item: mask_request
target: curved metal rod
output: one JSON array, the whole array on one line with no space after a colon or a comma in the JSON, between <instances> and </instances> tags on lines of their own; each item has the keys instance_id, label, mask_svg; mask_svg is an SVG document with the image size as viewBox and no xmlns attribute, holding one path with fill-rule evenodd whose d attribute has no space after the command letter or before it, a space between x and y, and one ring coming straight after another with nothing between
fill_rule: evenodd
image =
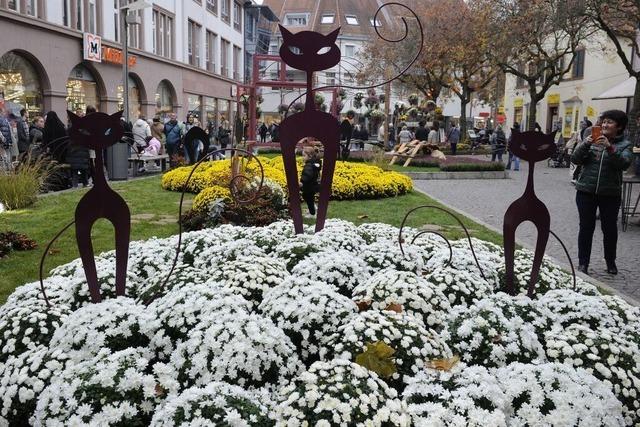
<instances>
[{"instance_id":1,"label":"curved metal rod","mask_svg":"<svg viewBox=\"0 0 640 427\"><path fill-rule=\"evenodd\" d=\"M569 261L569 266L570 264L572 274L573 282L573 290L576 291L577 285L576 275L573 263L570 255L565 245L559 237L553 231L549 230L549 233L555 237L562 247Z\"/></svg>"},{"instance_id":2,"label":"curved metal rod","mask_svg":"<svg viewBox=\"0 0 640 427\"><path fill-rule=\"evenodd\" d=\"M413 245L417 238L425 234L434 234L440 237L447 243L449 250L449 258L447 262L445 263L445 267L449 266L450 265L452 260L453 254L452 246L449 240L442 234L435 231L422 231L414 236L411 242Z\"/></svg>"},{"instance_id":3,"label":"curved metal rod","mask_svg":"<svg viewBox=\"0 0 640 427\"><path fill-rule=\"evenodd\" d=\"M450 211L444 208L438 206L428 205L423 205L412 209L406 214L402 222L400 227L398 240L400 245L401 253L405 256L402 244L403 240L403 230L405 226L409 216L414 212L421 209L430 208L434 209L439 210L448 214L454 218L464 230L467 237L474 260L479 270L482 277L485 281L488 281L481 267L474 250L470 235L467 228L457 216Z\"/></svg>"},{"instance_id":4,"label":"curved metal rod","mask_svg":"<svg viewBox=\"0 0 640 427\"><path fill-rule=\"evenodd\" d=\"M183 185L182 188L180 200L178 222L179 228L178 241L175 256L170 270L163 282L160 288L154 295L142 303L146 305L150 304L155 298L166 286L176 267L181 249L182 239L182 214L184 198L188 184L196 169L206 160L216 155L227 151L236 152L241 152L247 154L249 158L254 157L260 167L261 175L260 184L255 192L255 196L246 201L241 201L235 200L239 203L248 203L256 199L259 195L264 183L264 169L259 159L247 150L236 148L226 148L224 149L219 149L208 153L194 165L187 179ZM231 196L235 198L233 189L231 188L233 181L241 175L238 175L231 180L230 185Z\"/></svg>"},{"instance_id":5,"label":"curved metal rod","mask_svg":"<svg viewBox=\"0 0 640 427\"><path fill-rule=\"evenodd\" d=\"M70 227L75 224L75 220L74 220L57 233L55 237L49 242L45 248L39 264L39 278L41 290L42 293L47 306L48 308L52 307L46 293L43 279L43 275L44 264L45 260L50 248L55 241Z\"/></svg>"},{"instance_id":6,"label":"curved metal rod","mask_svg":"<svg viewBox=\"0 0 640 427\"><path fill-rule=\"evenodd\" d=\"M374 85L364 86L336 85L328 85L312 89L312 92L332 88L340 88L360 90L372 89L378 87L386 85L396 79L410 69L420 56L424 47L424 32L422 24L416 13L410 8L404 4L396 2L390 2L381 5L377 10L373 18L374 20L374 29L377 35L383 40L390 43L398 43L406 39L409 34L409 28L405 17L401 17L404 27L404 35L400 38L395 40L386 38L380 34L377 23L377 16L384 7L395 5L400 6L406 9L415 17L420 30L420 43L418 51L408 65L394 77ZM309 92L305 91L292 101L289 105L287 112L291 109L292 105Z\"/></svg>"}]
</instances>

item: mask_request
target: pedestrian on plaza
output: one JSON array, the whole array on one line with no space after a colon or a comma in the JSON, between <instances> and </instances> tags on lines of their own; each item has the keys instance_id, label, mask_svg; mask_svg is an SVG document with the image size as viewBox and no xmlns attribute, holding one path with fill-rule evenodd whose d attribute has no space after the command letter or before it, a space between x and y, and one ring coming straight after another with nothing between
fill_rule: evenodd
<instances>
[{"instance_id":1,"label":"pedestrian on plaza","mask_svg":"<svg viewBox=\"0 0 640 427\"><path fill-rule=\"evenodd\" d=\"M457 144L459 143L460 137L460 132L458 128L456 127L455 123L452 122L449 130L446 136L445 142L449 142L451 149L451 155L456 155L457 149Z\"/></svg>"},{"instance_id":2,"label":"pedestrian on plaza","mask_svg":"<svg viewBox=\"0 0 640 427\"><path fill-rule=\"evenodd\" d=\"M415 139L421 142L426 142L428 139L429 131L425 126L425 121L420 121L418 125L418 127L415 132Z\"/></svg>"},{"instance_id":3,"label":"pedestrian on plaza","mask_svg":"<svg viewBox=\"0 0 640 427\"><path fill-rule=\"evenodd\" d=\"M9 119L10 127L13 143L10 148L11 161L16 161L19 155L18 144L19 132L18 127L19 129L18 117L13 114L9 114Z\"/></svg>"},{"instance_id":4,"label":"pedestrian on plaza","mask_svg":"<svg viewBox=\"0 0 640 427\"><path fill-rule=\"evenodd\" d=\"M170 164L172 167L175 163L175 157L182 142L182 140L185 134L185 127L183 123L178 122L176 113L169 113L169 121L164 125L165 145L166 151L169 157Z\"/></svg>"},{"instance_id":5,"label":"pedestrian on plaza","mask_svg":"<svg viewBox=\"0 0 640 427\"><path fill-rule=\"evenodd\" d=\"M65 126L55 111L49 111L45 117L45 123L43 131L43 145L46 151L52 158L60 163L63 163L65 158L67 141L63 140L67 135Z\"/></svg>"},{"instance_id":6,"label":"pedestrian on plaza","mask_svg":"<svg viewBox=\"0 0 640 427\"><path fill-rule=\"evenodd\" d=\"M440 141L440 137L439 128L438 122L433 122L433 124L431 127L427 140L429 144L432 144L439 145Z\"/></svg>"},{"instance_id":7,"label":"pedestrian on plaza","mask_svg":"<svg viewBox=\"0 0 640 427\"><path fill-rule=\"evenodd\" d=\"M259 126L260 143L264 144L265 142L266 144L266 139L268 132L268 128L264 122L263 121L260 127Z\"/></svg>"},{"instance_id":8,"label":"pedestrian on plaza","mask_svg":"<svg viewBox=\"0 0 640 427\"><path fill-rule=\"evenodd\" d=\"M88 173L90 161L90 155L88 147L74 143L72 140L66 151L65 163L69 164L71 176L71 187L76 188L80 182L85 188L88 184Z\"/></svg>"},{"instance_id":9,"label":"pedestrian on plaza","mask_svg":"<svg viewBox=\"0 0 640 427\"><path fill-rule=\"evenodd\" d=\"M230 142L230 125L228 120L226 120L225 116L221 116L221 120L218 129L218 141L221 150L225 150ZM273 138L273 132L272 135Z\"/></svg>"},{"instance_id":10,"label":"pedestrian on plaza","mask_svg":"<svg viewBox=\"0 0 640 427\"><path fill-rule=\"evenodd\" d=\"M29 148L31 142L29 132L29 115L27 110L23 108L20 111L20 116L17 120L17 124L18 142L17 147L20 154L25 153Z\"/></svg>"},{"instance_id":11,"label":"pedestrian on plaza","mask_svg":"<svg viewBox=\"0 0 640 427\"><path fill-rule=\"evenodd\" d=\"M42 116L36 116L33 121L31 127L30 125L29 134L31 139L30 146L42 144L43 139L44 119Z\"/></svg>"},{"instance_id":12,"label":"pedestrian on plaza","mask_svg":"<svg viewBox=\"0 0 640 427\"><path fill-rule=\"evenodd\" d=\"M576 184L576 200L579 216L578 252L579 264L578 270L587 274L590 261L592 242L596 219L596 212L599 208L603 236L604 254L608 273L615 275L618 271L616 265L617 229L617 217L621 202L621 192L622 174L630 166L632 157L631 144L623 135L629 118L621 110L610 110L602 113L601 135L595 141L590 134L577 146L571 158L572 162L584 168Z\"/></svg>"},{"instance_id":13,"label":"pedestrian on plaza","mask_svg":"<svg viewBox=\"0 0 640 427\"><path fill-rule=\"evenodd\" d=\"M140 114L138 118L134 124L132 129L134 144L135 144L136 152L139 153L143 152L146 146L146 138L151 136L151 128L146 119L144 115Z\"/></svg>"},{"instance_id":14,"label":"pedestrian on plaza","mask_svg":"<svg viewBox=\"0 0 640 427\"><path fill-rule=\"evenodd\" d=\"M319 151L315 146L306 146L303 150L304 167L301 176L301 188L303 199L306 203L310 213L303 215L307 218L312 218L316 216L315 195L319 190L320 185L319 180L322 164Z\"/></svg>"},{"instance_id":15,"label":"pedestrian on plaza","mask_svg":"<svg viewBox=\"0 0 640 427\"><path fill-rule=\"evenodd\" d=\"M580 131L576 134L577 136L575 143L570 149L572 150L568 153L571 155L579 143L581 143L586 138L587 134L590 134L590 129L593 125L591 121L585 118L580 122ZM578 177L582 169L582 167L571 162L570 167L571 183L575 185Z\"/></svg>"},{"instance_id":16,"label":"pedestrian on plaza","mask_svg":"<svg viewBox=\"0 0 640 427\"><path fill-rule=\"evenodd\" d=\"M184 153L185 151L185 158L188 164L195 164L198 160L200 154L204 148L204 141L197 139L193 139L195 140L189 141L190 146L188 148L185 141ZM187 117L187 121L185 125L185 133L189 132L193 127L199 127L199 123L193 114L189 114ZM194 152L194 159L191 159L189 152Z\"/></svg>"},{"instance_id":17,"label":"pedestrian on plaza","mask_svg":"<svg viewBox=\"0 0 640 427\"><path fill-rule=\"evenodd\" d=\"M164 154L165 150L164 147L165 141L165 136L163 130L164 130L164 126L161 122L159 118L154 118L151 127L150 125L151 132L151 136L158 140L161 145L159 152L159 154Z\"/></svg>"},{"instance_id":18,"label":"pedestrian on plaza","mask_svg":"<svg viewBox=\"0 0 640 427\"><path fill-rule=\"evenodd\" d=\"M3 151L3 156L10 160L11 147L13 144L13 138L11 130L11 126L5 115L6 114L4 109L0 107L0 147Z\"/></svg>"},{"instance_id":19,"label":"pedestrian on plaza","mask_svg":"<svg viewBox=\"0 0 640 427\"><path fill-rule=\"evenodd\" d=\"M519 171L520 167L520 158L513 153L511 149L512 140L514 133L520 133L520 125L518 122L514 122L514 124L507 142L507 146L508 158L507 164L505 168L507 170L511 170L511 165L513 161L514 165L514 171Z\"/></svg>"},{"instance_id":20,"label":"pedestrian on plaza","mask_svg":"<svg viewBox=\"0 0 640 427\"><path fill-rule=\"evenodd\" d=\"M490 138L490 142L492 149L492 156L491 161L493 162L498 161L502 164L503 156L507 141L505 134L503 130L502 125L498 125L495 131Z\"/></svg>"},{"instance_id":21,"label":"pedestrian on plaza","mask_svg":"<svg viewBox=\"0 0 640 427\"><path fill-rule=\"evenodd\" d=\"M407 126L403 126L402 129L399 134L399 143L402 144L406 144L412 141L413 139L413 135L411 131L409 131Z\"/></svg>"}]
</instances>

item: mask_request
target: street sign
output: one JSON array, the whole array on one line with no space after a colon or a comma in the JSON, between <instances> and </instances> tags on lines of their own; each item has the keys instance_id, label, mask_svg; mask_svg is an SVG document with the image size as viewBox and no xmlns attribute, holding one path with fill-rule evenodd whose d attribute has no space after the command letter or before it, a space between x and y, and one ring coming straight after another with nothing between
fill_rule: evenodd
<instances>
[{"instance_id":1,"label":"street sign","mask_svg":"<svg viewBox=\"0 0 640 427\"><path fill-rule=\"evenodd\" d=\"M90 33L84 33L83 40L83 49L84 53L83 57L85 61L86 60L96 62L102 62L102 52L101 37Z\"/></svg>"}]
</instances>

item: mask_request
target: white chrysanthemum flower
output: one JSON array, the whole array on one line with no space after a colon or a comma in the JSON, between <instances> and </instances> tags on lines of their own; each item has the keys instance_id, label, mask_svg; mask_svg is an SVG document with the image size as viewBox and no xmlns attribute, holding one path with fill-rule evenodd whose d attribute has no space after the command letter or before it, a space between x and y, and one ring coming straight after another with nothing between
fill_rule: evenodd
<instances>
[{"instance_id":1,"label":"white chrysanthemum flower","mask_svg":"<svg viewBox=\"0 0 640 427\"><path fill-rule=\"evenodd\" d=\"M514 363L496 370L495 374L499 381L508 402L505 411L509 415L507 425L592 425L616 427L625 425L622 405L612 392L610 386L590 374L587 370L560 363L532 364Z\"/></svg>"},{"instance_id":2,"label":"white chrysanthemum flower","mask_svg":"<svg viewBox=\"0 0 640 427\"><path fill-rule=\"evenodd\" d=\"M416 273L404 271L398 271L390 268L381 270L364 283L356 287L353 291L353 299L358 303L368 304L372 309L379 310L389 309L390 306L397 305L401 306L402 312L410 314L421 320L426 327L440 329L444 324L446 315L450 310L449 300L440 289L434 286Z\"/></svg>"},{"instance_id":3,"label":"white chrysanthemum flower","mask_svg":"<svg viewBox=\"0 0 640 427\"><path fill-rule=\"evenodd\" d=\"M424 267L424 258L421 250L416 246L409 244L403 244L403 254L398 243L392 243L384 240L375 242L365 246L360 250L359 255L368 265L372 275L383 269L390 268L400 271L408 271L417 273L421 273Z\"/></svg>"},{"instance_id":4,"label":"white chrysanthemum flower","mask_svg":"<svg viewBox=\"0 0 640 427\"><path fill-rule=\"evenodd\" d=\"M280 404L275 408L274 415L277 427L298 426L347 425L357 427L380 427L390 425L402 427L410 426L410 422L405 406L397 398L397 393L383 382L376 374L352 362L337 359L327 362L316 362L305 372L280 391ZM359 402L358 406L353 404Z\"/></svg>"},{"instance_id":5,"label":"white chrysanthemum flower","mask_svg":"<svg viewBox=\"0 0 640 427\"><path fill-rule=\"evenodd\" d=\"M298 263L292 270L292 275L326 283L334 286L342 295L351 296L354 288L365 281L370 277L370 273L366 263L360 258L345 250L325 250L307 258Z\"/></svg>"},{"instance_id":6,"label":"white chrysanthemum flower","mask_svg":"<svg viewBox=\"0 0 640 427\"><path fill-rule=\"evenodd\" d=\"M495 284L489 282L473 271L467 270L460 270L453 267L442 267L428 273L425 277L425 279L447 296L451 305L456 306L460 305L466 307L473 305L475 302L494 293L496 289Z\"/></svg>"},{"instance_id":7,"label":"white chrysanthemum flower","mask_svg":"<svg viewBox=\"0 0 640 427\"><path fill-rule=\"evenodd\" d=\"M157 409L150 425L156 427L221 425L255 427L270 426L272 422L268 420L268 410L253 393L248 392L242 388L222 382L214 382L202 387L191 387L178 394L171 394Z\"/></svg>"},{"instance_id":8,"label":"white chrysanthemum flower","mask_svg":"<svg viewBox=\"0 0 640 427\"><path fill-rule=\"evenodd\" d=\"M504 410L506 403L505 395L494 375L485 368L480 366L468 366L460 363L448 370L427 369L420 372L415 376L406 380L407 384L402 396L407 405L407 409L412 418L414 425L436 425L480 427L489 426L506 427L506 416Z\"/></svg>"}]
</instances>

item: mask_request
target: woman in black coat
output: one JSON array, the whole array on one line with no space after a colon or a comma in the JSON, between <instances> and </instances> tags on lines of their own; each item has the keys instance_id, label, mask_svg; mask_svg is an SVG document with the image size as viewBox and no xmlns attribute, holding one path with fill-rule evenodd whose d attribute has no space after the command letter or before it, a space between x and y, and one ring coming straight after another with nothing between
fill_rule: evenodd
<instances>
[{"instance_id":1,"label":"woman in black coat","mask_svg":"<svg viewBox=\"0 0 640 427\"><path fill-rule=\"evenodd\" d=\"M66 154L67 140L63 139L67 134L65 126L58 116L56 112L51 111L46 114L45 125L43 131L43 146L45 147L45 151L51 155L54 159L60 163L65 161Z\"/></svg>"}]
</instances>

